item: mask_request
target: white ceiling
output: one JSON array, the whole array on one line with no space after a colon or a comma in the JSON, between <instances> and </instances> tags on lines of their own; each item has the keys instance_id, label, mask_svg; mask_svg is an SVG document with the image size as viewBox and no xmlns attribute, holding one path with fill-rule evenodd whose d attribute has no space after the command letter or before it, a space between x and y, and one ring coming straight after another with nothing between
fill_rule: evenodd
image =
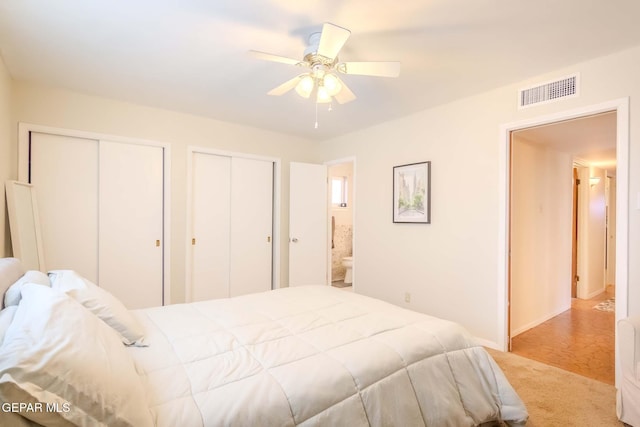
<instances>
[{"instance_id":1,"label":"white ceiling","mask_svg":"<svg viewBox=\"0 0 640 427\"><path fill-rule=\"evenodd\" d=\"M575 160L610 171L615 173L617 160L616 153L617 117L615 112L609 112L551 124L529 128L515 132L520 138L549 147L555 150L571 154Z\"/></svg>"},{"instance_id":2,"label":"white ceiling","mask_svg":"<svg viewBox=\"0 0 640 427\"><path fill-rule=\"evenodd\" d=\"M341 0L186 0L165 2L154 0L1 0L0 5L0 53L13 78L131 102L210 117L321 141L456 99L640 44L640 2L636 0L409 0ZM344 105L334 105L332 113L320 106L318 129L314 129L315 104L292 91L281 97L266 96L266 92L300 72L293 66L256 60L246 54L250 48L300 59L309 34L318 30L325 20L350 29L352 33L339 58L344 61L401 61L402 69L399 79L344 75L344 80L359 99Z\"/></svg>"}]
</instances>

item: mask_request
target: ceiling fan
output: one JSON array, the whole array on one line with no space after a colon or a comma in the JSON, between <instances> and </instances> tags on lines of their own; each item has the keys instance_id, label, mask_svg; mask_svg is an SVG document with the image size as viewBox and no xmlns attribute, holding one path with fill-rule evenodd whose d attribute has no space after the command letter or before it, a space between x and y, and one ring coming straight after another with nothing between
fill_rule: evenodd
<instances>
[{"instance_id":1,"label":"ceiling fan","mask_svg":"<svg viewBox=\"0 0 640 427\"><path fill-rule=\"evenodd\" d=\"M248 51L251 55L259 59L308 68L309 70L287 81L268 92L268 95L280 96L295 88L296 92L305 99L315 95L316 103L330 103L334 98L340 105L356 99L355 95L340 78L338 74L390 77L398 77L400 70L400 62L341 62L337 56L352 32L347 29L327 22L323 24L322 31L313 33L309 36L308 45L301 60L271 54L254 50Z\"/></svg>"}]
</instances>

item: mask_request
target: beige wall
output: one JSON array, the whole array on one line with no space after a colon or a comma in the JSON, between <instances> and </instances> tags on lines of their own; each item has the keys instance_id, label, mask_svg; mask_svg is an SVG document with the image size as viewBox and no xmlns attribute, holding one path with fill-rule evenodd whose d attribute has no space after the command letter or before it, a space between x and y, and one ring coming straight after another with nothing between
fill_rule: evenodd
<instances>
[{"instance_id":1,"label":"beige wall","mask_svg":"<svg viewBox=\"0 0 640 427\"><path fill-rule=\"evenodd\" d=\"M547 320L571 307L572 191L572 158L570 154L558 152L545 147L540 141L527 141L514 135L512 149L511 195L511 282L511 336L516 335Z\"/></svg>"},{"instance_id":2,"label":"beige wall","mask_svg":"<svg viewBox=\"0 0 640 427\"><path fill-rule=\"evenodd\" d=\"M320 153L326 161L355 155L357 164L354 264L358 292L459 322L467 327L474 335L495 343L503 343L498 297L504 291L499 288L498 266L500 226L500 174L501 126L628 97L631 103L629 177L630 202L629 215L629 313L640 314L640 211L636 210L636 196L640 191L640 116L633 107L640 97L640 47L586 62L431 109L322 143ZM392 184L390 177L393 165L432 160L432 225L392 224L391 212ZM517 90L528 85L567 76L575 72L581 73L581 91L579 97L521 110L517 110ZM411 304L404 303L405 292L411 293Z\"/></svg>"},{"instance_id":3,"label":"beige wall","mask_svg":"<svg viewBox=\"0 0 640 427\"><path fill-rule=\"evenodd\" d=\"M631 100L629 178L629 191L632 196L629 206L629 313L640 314L640 211L636 210L636 196L640 191L640 114L634 114L633 104L640 96L640 48L635 48L473 96L318 144L279 134L168 111L149 108L16 82L12 86L13 119L10 123L11 147L1 147L3 157L9 153L11 164L15 164L16 122L24 122L168 142L172 144L171 228L172 232L172 293L174 301L180 301L184 294L186 195L186 146L190 144L282 158L282 282L287 283L288 161L325 161L355 156L357 164L357 205L355 209L355 257L357 288L359 292L462 323L475 335L489 342L501 342L498 278L499 207L500 125L511 123L627 97ZM391 216L392 166L426 160L432 161L432 225L393 224ZM581 72L581 92L579 97L523 110L516 109L517 90L527 85L565 76L574 72ZM411 304L404 303L405 292L411 293ZM0 103L6 105L7 97L0 95Z\"/></svg>"},{"instance_id":4,"label":"beige wall","mask_svg":"<svg viewBox=\"0 0 640 427\"><path fill-rule=\"evenodd\" d=\"M0 57L0 185L2 189L0 200L0 257L11 256L8 220L6 213L6 199L4 195L4 184L6 180L17 178L17 163L16 158L17 146L12 139L11 102L11 89L12 81L3 61L2 57Z\"/></svg>"},{"instance_id":5,"label":"beige wall","mask_svg":"<svg viewBox=\"0 0 640 427\"><path fill-rule=\"evenodd\" d=\"M281 284L288 284L288 182L290 161L309 161L313 159L309 141L285 135L253 128L165 110L150 108L112 100L84 95L63 90L41 87L22 82L13 82L15 120L14 127L20 122L156 141L170 143L171 149L171 290L172 302L183 302L184 295L186 231L187 149L188 145L280 158L282 163L281 188ZM15 130L11 140L13 145L18 144ZM12 162L17 163L17 154L13 154Z\"/></svg>"},{"instance_id":6,"label":"beige wall","mask_svg":"<svg viewBox=\"0 0 640 427\"><path fill-rule=\"evenodd\" d=\"M578 297L586 299L594 297L605 290L605 254L606 230L605 170L593 167L585 168L586 176L583 182L589 182L589 177L600 177L600 182L593 186L589 184L581 188L582 195L586 203L583 227L587 230L581 234L585 241L581 243L579 238L579 246L584 248L584 253L578 265L580 278L578 290Z\"/></svg>"}]
</instances>

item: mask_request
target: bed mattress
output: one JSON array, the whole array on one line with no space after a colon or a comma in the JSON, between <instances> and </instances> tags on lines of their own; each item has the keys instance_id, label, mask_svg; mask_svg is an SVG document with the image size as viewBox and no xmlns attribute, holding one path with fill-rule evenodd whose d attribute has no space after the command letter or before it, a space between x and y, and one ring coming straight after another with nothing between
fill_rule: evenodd
<instances>
[{"instance_id":1,"label":"bed mattress","mask_svg":"<svg viewBox=\"0 0 640 427\"><path fill-rule=\"evenodd\" d=\"M338 426L473 426L494 421L523 426L528 416L523 403L489 354L458 324L411 311L374 299L326 286L303 286L232 298L166 306L132 311L146 329L147 347L128 347L146 391L149 406L157 426Z\"/></svg>"}]
</instances>

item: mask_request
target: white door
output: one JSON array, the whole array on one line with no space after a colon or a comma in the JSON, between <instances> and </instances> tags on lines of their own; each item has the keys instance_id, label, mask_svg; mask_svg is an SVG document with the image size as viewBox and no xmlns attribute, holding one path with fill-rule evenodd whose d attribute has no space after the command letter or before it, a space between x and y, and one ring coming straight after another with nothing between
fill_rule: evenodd
<instances>
[{"instance_id":1,"label":"white door","mask_svg":"<svg viewBox=\"0 0 640 427\"><path fill-rule=\"evenodd\" d=\"M36 193L41 222L47 269L70 269L111 292L130 308L161 305L163 301L163 167L163 147L121 143L54 134L30 132L29 163L24 166L37 189Z\"/></svg>"},{"instance_id":2,"label":"white door","mask_svg":"<svg viewBox=\"0 0 640 427\"><path fill-rule=\"evenodd\" d=\"M232 156L194 152L192 159L192 187L190 212L192 227L191 243L190 288L189 301L223 298L272 289L273 174L273 162Z\"/></svg>"},{"instance_id":3,"label":"white door","mask_svg":"<svg viewBox=\"0 0 640 427\"><path fill-rule=\"evenodd\" d=\"M289 286L308 285L328 285L327 268L328 216L327 185L327 167L323 165L300 163L291 162L290 167L289 258Z\"/></svg>"},{"instance_id":4,"label":"white door","mask_svg":"<svg viewBox=\"0 0 640 427\"><path fill-rule=\"evenodd\" d=\"M99 146L100 161L99 174L99 267L98 284L119 299L130 309L160 306L163 302L163 147L114 142L101 140Z\"/></svg>"},{"instance_id":5,"label":"white door","mask_svg":"<svg viewBox=\"0 0 640 427\"><path fill-rule=\"evenodd\" d=\"M272 286L272 241L273 219L273 162L246 158L233 157L231 172L231 234L230 257L230 296L236 296L245 294L270 290Z\"/></svg>"},{"instance_id":6,"label":"white door","mask_svg":"<svg viewBox=\"0 0 640 427\"><path fill-rule=\"evenodd\" d=\"M98 172L98 141L89 139L35 132L30 132L29 180L35 187L41 225L44 254L48 270L65 269L72 269L93 282L97 282L98 276Z\"/></svg>"},{"instance_id":7,"label":"white door","mask_svg":"<svg viewBox=\"0 0 640 427\"><path fill-rule=\"evenodd\" d=\"M230 201L231 157L199 153L193 152L192 157L192 194L191 217L192 230L191 239L191 294L190 301L198 301L216 298L225 298L229 296L230 234Z\"/></svg>"}]
</instances>

